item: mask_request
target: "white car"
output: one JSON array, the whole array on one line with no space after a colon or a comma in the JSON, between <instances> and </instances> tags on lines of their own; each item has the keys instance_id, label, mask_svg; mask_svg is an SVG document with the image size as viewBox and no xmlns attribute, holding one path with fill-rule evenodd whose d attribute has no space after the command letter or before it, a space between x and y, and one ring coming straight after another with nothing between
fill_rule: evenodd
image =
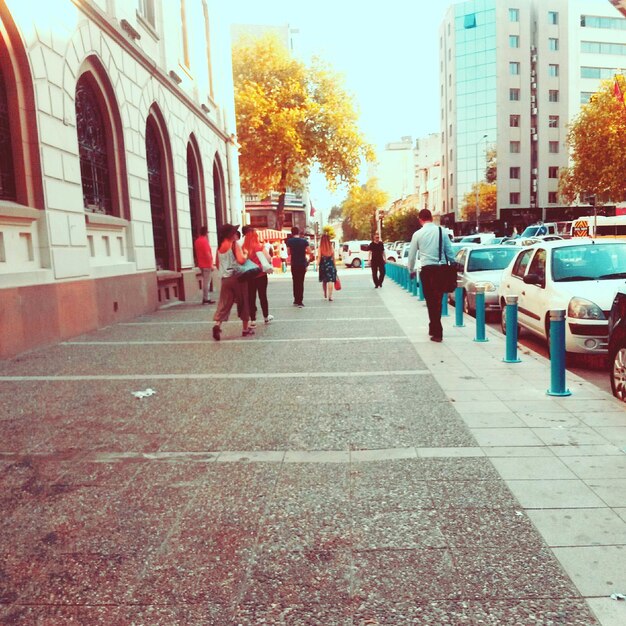
<instances>
[{"instance_id":1,"label":"white car","mask_svg":"<svg viewBox=\"0 0 626 626\"><path fill-rule=\"evenodd\" d=\"M550 310L563 308L566 312L566 351L575 353L602 354L607 353L608 331L608 314L617 291L626 286L626 241L617 239L592 240L585 237L567 240L545 241L519 251L514 260L503 272L499 290L500 305L504 311L506 295L518 295L518 318L519 326L549 340ZM505 332L506 317L503 313L502 325Z\"/></svg>"}]
</instances>

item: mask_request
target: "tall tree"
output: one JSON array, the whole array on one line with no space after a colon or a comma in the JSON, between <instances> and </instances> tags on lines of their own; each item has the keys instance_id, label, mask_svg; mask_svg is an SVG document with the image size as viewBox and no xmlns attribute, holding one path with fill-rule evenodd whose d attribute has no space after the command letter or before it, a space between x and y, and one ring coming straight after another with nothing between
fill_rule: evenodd
<instances>
[{"instance_id":1,"label":"tall tree","mask_svg":"<svg viewBox=\"0 0 626 626\"><path fill-rule=\"evenodd\" d=\"M585 202L587 194L595 195L599 203L611 201L620 201L626 198L626 127L626 109L623 95L626 87L623 75L615 78L603 81L599 90L581 110L570 126L567 139L571 152L571 166L561 172L560 183L560 195L567 202L572 202L578 199Z\"/></svg>"},{"instance_id":2,"label":"tall tree","mask_svg":"<svg viewBox=\"0 0 626 626\"><path fill-rule=\"evenodd\" d=\"M312 164L317 162L332 191L341 183L354 184L360 170L362 158L372 159L372 151L357 127L357 114L350 97L343 88L341 77L317 60L309 67L292 57L278 38L269 35L260 39L243 39L233 48L233 68L242 189L246 193L267 193L275 190L280 193L276 216L278 229L282 228L286 193L288 189L300 190L308 177Z\"/></svg>"},{"instance_id":3,"label":"tall tree","mask_svg":"<svg viewBox=\"0 0 626 626\"><path fill-rule=\"evenodd\" d=\"M419 211L415 209L394 213L384 219L383 226L383 238L387 241L409 241L416 230L420 229L419 216L418 218Z\"/></svg>"},{"instance_id":4,"label":"tall tree","mask_svg":"<svg viewBox=\"0 0 626 626\"><path fill-rule=\"evenodd\" d=\"M476 191L478 188L478 205L480 209L480 218L487 221L496 219L497 215L496 204L497 206L497 187L496 183L488 183L481 181L478 183L474 183L470 191L465 194L462 205L460 209L460 214L463 221L475 221L476 217Z\"/></svg>"},{"instance_id":5,"label":"tall tree","mask_svg":"<svg viewBox=\"0 0 626 626\"><path fill-rule=\"evenodd\" d=\"M358 238L364 239L372 236L376 229L376 210L385 206L388 200L388 194L380 189L375 178L370 178L365 185L351 187L346 198L341 205L344 217L354 230Z\"/></svg>"}]
</instances>

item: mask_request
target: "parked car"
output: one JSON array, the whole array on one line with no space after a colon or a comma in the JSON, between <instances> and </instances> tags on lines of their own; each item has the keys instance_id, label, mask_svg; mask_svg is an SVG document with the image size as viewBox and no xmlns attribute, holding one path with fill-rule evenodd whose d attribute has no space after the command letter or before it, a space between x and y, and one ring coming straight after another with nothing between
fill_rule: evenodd
<instances>
[{"instance_id":1,"label":"parked car","mask_svg":"<svg viewBox=\"0 0 626 626\"><path fill-rule=\"evenodd\" d=\"M478 233L471 235L466 236L462 238L459 243L466 243L487 244L495 238L495 233L492 232L488 233Z\"/></svg>"},{"instance_id":2,"label":"parked car","mask_svg":"<svg viewBox=\"0 0 626 626\"><path fill-rule=\"evenodd\" d=\"M500 305L498 291L503 270L509 265L518 252L515 248L498 245L491 246L475 246L459 250L455 259L459 268L458 276L463 288L463 308L466 313L474 315L476 308L476 286L485 286L485 305L486 311L500 311ZM450 294L450 300L454 303L454 294Z\"/></svg>"},{"instance_id":3,"label":"parked car","mask_svg":"<svg viewBox=\"0 0 626 626\"><path fill-rule=\"evenodd\" d=\"M608 345L608 320L609 310L617 291L626 285L626 241L614 239L593 240L585 238L542 242L519 251L514 260L503 273L499 291L501 307L505 306L505 295L518 295L518 321L520 326L548 340L550 327L549 312L554 309L564 309L566 313L566 348L568 352L591 354L606 354ZM502 325L505 332L506 316L502 316Z\"/></svg>"},{"instance_id":4,"label":"parked car","mask_svg":"<svg viewBox=\"0 0 626 626\"><path fill-rule=\"evenodd\" d=\"M608 347L608 355L609 373L612 391L615 397L626 403L626 292L626 288L622 288L616 295L613 301L609 316L608 329L609 336Z\"/></svg>"},{"instance_id":5,"label":"parked car","mask_svg":"<svg viewBox=\"0 0 626 626\"><path fill-rule=\"evenodd\" d=\"M368 263L369 252L368 248L371 240L355 240L344 242L341 247L341 261L348 267L365 267Z\"/></svg>"},{"instance_id":6,"label":"parked car","mask_svg":"<svg viewBox=\"0 0 626 626\"><path fill-rule=\"evenodd\" d=\"M529 226L521 233L521 238L526 238L535 237L543 235L554 235L558 234L557 223L553 222L538 222Z\"/></svg>"}]
</instances>

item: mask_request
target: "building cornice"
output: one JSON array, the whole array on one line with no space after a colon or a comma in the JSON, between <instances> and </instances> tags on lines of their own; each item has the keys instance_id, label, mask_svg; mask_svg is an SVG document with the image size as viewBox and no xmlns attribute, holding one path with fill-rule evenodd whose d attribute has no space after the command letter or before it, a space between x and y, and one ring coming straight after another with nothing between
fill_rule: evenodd
<instances>
[{"instance_id":1,"label":"building cornice","mask_svg":"<svg viewBox=\"0 0 626 626\"><path fill-rule=\"evenodd\" d=\"M214 131L225 143L231 138L211 120L207 116L201 106L195 102L182 90L175 85L169 76L156 66L156 62L145 55L125 33L121 28L117 28L102 11L88 0L71 0L81 12L95 23L99 28L113 39L116 43L177 98L184 102L187 107L202 121Z\"/></svg>"},{"instance_id":2,"label":"building cornice","mask_svg":"<svg viewBox=\"0 0 626 626\"><path fill-rule=\"evenodd\" d=\"M621 13L625 16L626 16L626 0L609 0L610 3Z\"/></svg>"}]
</instances>

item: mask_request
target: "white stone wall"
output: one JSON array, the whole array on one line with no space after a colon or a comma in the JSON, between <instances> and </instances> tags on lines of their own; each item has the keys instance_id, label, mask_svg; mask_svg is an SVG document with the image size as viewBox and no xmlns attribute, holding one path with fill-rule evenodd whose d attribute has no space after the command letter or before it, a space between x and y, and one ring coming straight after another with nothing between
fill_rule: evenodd
<instances>
[{"instance_id":1,"label":"white stone wall","mask_svg":"<svg viewBox=\"0 0 626 626\"><path fill-rule=\"evenodd\" d=\"M214 242L216 227L213 182L213 164L218 154L223 169L226 203L230 195L226 137L235 130L224 126L224 117L232 118L233 101L232 84L214 91L222 99L217 103L210 98L202 0L187 0L191 38L191 72L185 74L180 67L180 6L175 0L157 1L157 36L148 32L136 14L137 2L83 2L87 9L82 10L69 0L47 0L45 6L36 0L7 0L9 10L23 38L31 68L35 96L46 211L41 214L38 225L29 225L33 247L38 253L28 262L51 267L54 279L74 279L155 270L145 148L146 122L150 108L155 102L164 116L172 151L181 268L193 267L192 238L187 187L187 144L193 132L201 154L209 231ZM100 60L112 85L122 121L131 221L112 220L108 223L86 223L82 192L74 101L77 78L82 62L92 54ZM98 14L107 18L112 28L120 32L131 47L145 52L144 63L126 50L122 42L99 23ZM166 76L171 69L185 79L179 86L166 87L151 70L155 63ZM31 284L25 271L18 272L18 263L4 262L4 275L13 274L12 285ZM120 19L126 19L142 36L136 44L120 28ZM230 49L213 49L211 58L230 67ZM216 3L208 2L212 29L222 28ZM6 241L15 241L8 231L16 226L0 221L0 230ZM103 9L114 4L118 14L105 15ZM189 106L185 93L197 106ZM238 179L231 182L238 189Z\"/></svg>"}]
</instances>

